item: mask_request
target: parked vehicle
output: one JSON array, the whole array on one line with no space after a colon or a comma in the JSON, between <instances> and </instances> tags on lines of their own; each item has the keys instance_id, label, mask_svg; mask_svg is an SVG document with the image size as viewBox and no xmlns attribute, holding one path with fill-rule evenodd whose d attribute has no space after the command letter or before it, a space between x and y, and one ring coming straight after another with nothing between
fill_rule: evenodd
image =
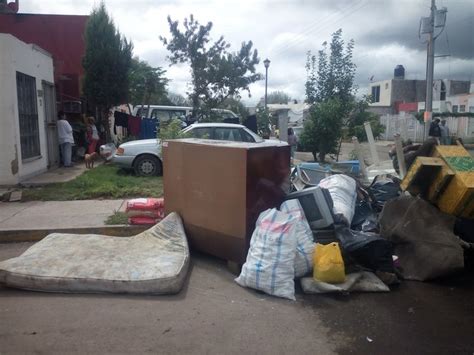
<instances>
[{"instance_id":1,"label":"parked vehicle","mask_svg":"<svg viewBox=\"0 0 474 355\"><path fill-rule=\"evenodd\" d=\"M122 168L133 169L138 176L150 176L161 175L163 170L161 150L161 143L159 139L150 139L146 140L137 140L124 143L118 147L111 161ZM194 138L202 138L214 140L220 140L257 143L264 142L262 138L244 126L236 124L216 123L200 123L193 124L183 130L182 132Z\"/></svg>"},{"instance_id":2,"label":"parked vehicle","mask_svg":"<svg viewBox=\"0 0 474 355\"><path fill-rule=\"evenodd\" d=\"M176 106L147 105L139 105L134 108L133 112L133 116L150 118L158 120L160 122L166 122L171 119L176 118L180 119L187 125L195 122L195 118L192 117L192 107ZM223 109L212 109L213 114L217 115L223 120L238 120L238 116L233 112L229 110Z\"/></svg>"}]
</instances>

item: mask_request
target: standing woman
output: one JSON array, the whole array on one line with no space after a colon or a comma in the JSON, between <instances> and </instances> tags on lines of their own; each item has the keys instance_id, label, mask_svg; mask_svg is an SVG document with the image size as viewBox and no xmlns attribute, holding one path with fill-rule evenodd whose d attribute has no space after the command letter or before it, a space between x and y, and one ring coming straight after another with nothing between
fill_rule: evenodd
<instances>
[{"instance_id":1,"label":"standing woman","mask_svg":"<svg viewBox=\"0 0 474 355\"><path fill-rule=\"evenodd\" d=\"M66 116L63 111L59 111L58 114L57 128L58 134L58 139L60 146L61 155L64 167L72 167L72 146L74 143L73 130L66 118Z\"/></svg>"},{"instance_id":2,"label":"standing woman","mask_svg":"<svg viewBox=\"0 0 474 355\"><path fill-rule=\"evenodd\" d=\"M95 125L95 121L94 117L88 117L87 132L87 139L88 145L87 154L91 154L96 151L96 146L99 139L99 137L97 129Z\"/></svg>"}]
</instances>

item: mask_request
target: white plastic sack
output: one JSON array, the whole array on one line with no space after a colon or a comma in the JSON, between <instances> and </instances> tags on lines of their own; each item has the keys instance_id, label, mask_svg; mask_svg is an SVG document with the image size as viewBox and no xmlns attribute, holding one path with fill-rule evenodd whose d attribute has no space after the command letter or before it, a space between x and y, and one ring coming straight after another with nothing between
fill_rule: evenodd
<instances>
[{"instance_id":1,"label":"white plastic sack","mask_svg":"<svg viewBox=\"0 0 474 355\"><path fill-rule=\"evenodd\" d=\"M331 284L316 280L311 277L306 277L301 279L301 285L304 292L308 294L330 293L335 292L389 292L390 290L374 273L365 271L347 274L346 279L344 283L336 284Z\"/></svg>"},{"instance_id":2,"label":"white plastic sack","mask_svg":"<svg viewBox=\"0 0 474 355\"><path fill-rule=\"evenodd\" d=\"M294 291L294 264L296 249L296 235L294 230L296 226L296 218L292 216L274 209L270 209L261 213L257 221L255 230L252 236L246 261L242 268L241 274L235 280L239 285L256 289L271 295L295 300Z\"/></svg>"},{"instance_id":3,"label":"white plastic sack","mask_svg":"<svg viewBox=\"0 0 474 355\"><path fill-rule=\"evenodd\" d=\"M296 218L296 226L294 230L296 235L296 252L294 265L295 269L295 277L301 277L312 271L313 259L313 252L316 244L313 241L313 236L312 232L300 203L296 198L282 203L280 210Z\"/></svg>"},{"instance_id":4,"label":"white plastic sack","mask_svg":"<svg viewBox=\"0 0 474 355\"><path fill-rule=\"evenodd\" d=\"M355 208L357 195L356 188L356 181L352 178L346 175L336 174L323 179L319 184L319 186L328 190L333 201L333 211L334 215L338 216L342 222L348 226L350 226L355 213Z\"/></svg>"}]
</instances>

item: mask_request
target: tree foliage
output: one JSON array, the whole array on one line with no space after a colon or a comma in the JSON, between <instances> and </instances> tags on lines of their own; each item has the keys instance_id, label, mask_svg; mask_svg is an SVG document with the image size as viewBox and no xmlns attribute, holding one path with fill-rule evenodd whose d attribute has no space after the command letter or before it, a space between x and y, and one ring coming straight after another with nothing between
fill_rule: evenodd
<instances>
[{"instance_id":1,"label":"tree foliage","mask_svg":"<svg viewBox=\"0 0 474 355\"><path fill-rule=\"evenodd\" d=\"M286 93L282 91L273 91L267 95L267 104L287 104L291 101L291 97Z\"/></svg>"},{"instance_id":2,"label":"tree foliage","mask_svg":"<svg viewBox=\"0 0 474 355\"><path fill-rule=\"evenodd\" d=\"M353 39L345 46L342 37L342 29L340 29L332 34L332 39L328 49L327 43L323 42L323 49L319 51L317 57L308 52L307 56L306 71L307 69L306 96L307 102L312 104L326 101L335 98L340 99L342 103L350 101L355 92L354 81L356 66L352 61L354 44Z\"/></svg>"},{"instance_id":3,"label":"tree foliage","mask_svg":"<svg viewBox=\"0 0 474 355\"><path fill-rule=\"evenodd\" d=\"M308 51L306 67L307 71L306 92L306 101L313 105L309 120L306 122L302 136L301 143L305 149L313 153L314 158L319 157L319 161L324 161L326 154L335 152L342 135L342 128L344 124L344 119L348 117L352 109L354 93L355 93L354 80L356 67L352 60L352 54L354 43L351 39L346 46L342 37L342 29L333 33L329 49L326 42L323 43L323 49L319 51L317 57Z\"/></svg>"},{"instance_id":4,"label":"tree foliage","mask_svg":"<svg viewBox=\"0 0 474 355\"><path fill-rule=\"evenodd\" d=\"M87 101L90 108L98 107L101 113L107 112L110 107L127 102L129 91L129 73L131 66L133 44L120 34L106 10L104 3L100 3L100 5L92 11L86 26L85 33L85 54L82 61L84 72L83 93Z\"/></svg>"},{"instance_id":5,"label":"tree foliage","mask_svg":"<svg viewBox=\"0 0 474 355\"><path fill-rule=\"evenodd\" d=\"M252 48L253 42L243 42L238 52L229 52L230 45L221 36L217 41L211 42L210 33L213 26L212 21L202 26L191 14L189 18L185 18L183 24L184 28L179 27L179 21L174 21L168 16L169 27L171 34L171 38L159 37L170 53L169 59L172 65L180 63L186 63L190 65L192 77L192 91L188 93L194 109L199 115L204 114L210 115L210 109L219 107L228 97L239 98L242 91L246 91L250 94L249 84L261 79L261 75L256 72L256 66L259 62L258 51Z\"/></svg>"},{"instance_id":6,"label":"tree foliage","mask_svg":"<svg viewBox=\"0 0 474 355\"><path fill-rule=\"evenodd\" d=\"M256 113L257 123L257 133L262 137L266 139L270 137L271 130L270 129L271 119L271 115L268 109L260 108L258 108Z\"/></svg>"},{"instance_id":7,"label":"tree foliage","mask_svg":"<svg viewBox=\"0 0 474 355\"><path fill-rule=\"evenodd\" d=\"M152 104L167 104L167 92L166 88L168 81L165 77L165 73L166 71L159 67L152 67L145 61L141 60L137 57L132 59L131 68L129 75L129 81L130 85L129 94L129 100L133 105L137 105L141 104L145 105Z\"/></svg>"},{"instance_id":8,"label":"tree foliage","mask_svg":"<svg viewBox=\"0 0 474 355\"><path fill-rule=\"evenodd\" d=\"M370 123L374 137L378 137L384 132L385 128L380 122L379 116L377 114L367 111L369 103L368 97L364 97L363 99L358 101L354 101L353 107L347 124L348 132L348 138L356 136L360 142L367 141L367 136L365 131L364 122L370 122Z\"/></svg>"},{"instance_id":9,"label":"tree foliage","mask_svg":"<svg viewBox=\"0 0 474 355\"><path fill-rule=\"evenodd\" d=\"M301 145L311 152L315 160L324 161L326 154L336 153L336 152L341 135L343 125L341 119L334 119L335 115L340 117L343 114L344 106L339 98L333 98L320 103L314 106L311 111L310 119L306 120L304 125L304 129L300 139Z\"/></svg>"}]
</instances>

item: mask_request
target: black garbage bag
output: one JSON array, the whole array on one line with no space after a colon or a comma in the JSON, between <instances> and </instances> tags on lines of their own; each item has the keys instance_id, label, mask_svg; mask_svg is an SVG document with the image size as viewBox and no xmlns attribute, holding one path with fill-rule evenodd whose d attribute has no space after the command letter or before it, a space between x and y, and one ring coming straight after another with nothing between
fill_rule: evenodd
<instances>
[{"instance_id":1,"label":"black garbage bag","mask_svg":"<svg viewBox=\"0 0 474 355\"><path fill-rule=\"evenodd\" d=\"M389 174L387 175L380 175L375 177L372 183L369 187L369 191L372 197L375 201L375 207L380 211L383 207L386 202L393 199L398 197L401 191L400 186L400 179Z\"/></svg>"},{"instance_id":2,"label":"black garbage bag","mask_svg":"<svg viewBox=\"0 0 474 355\"><path fill-rule=\"evenodd\" d=\"M351 229L358 231L369 232L378 232L378 218L376 213L373 209L369 201L365 200L358 199L356 203L355 212L351 225Z\"/></svg>"},{"instance_id":3,"label":"black garbage bag","mask_svg":"<svg viewBox=\"0 0 474 355\"><path fill-rule=\"evenodd\" d=\"M393 252L393 246L391 242L384 239L375 233L358 231L352 230L346 226L340 225L336 225L335 230L336 236L340 242L345 254L351 257L356 262L362 266L372 270L393 273L394 269L392 256Z\"/></svg>"}]
</instances>

